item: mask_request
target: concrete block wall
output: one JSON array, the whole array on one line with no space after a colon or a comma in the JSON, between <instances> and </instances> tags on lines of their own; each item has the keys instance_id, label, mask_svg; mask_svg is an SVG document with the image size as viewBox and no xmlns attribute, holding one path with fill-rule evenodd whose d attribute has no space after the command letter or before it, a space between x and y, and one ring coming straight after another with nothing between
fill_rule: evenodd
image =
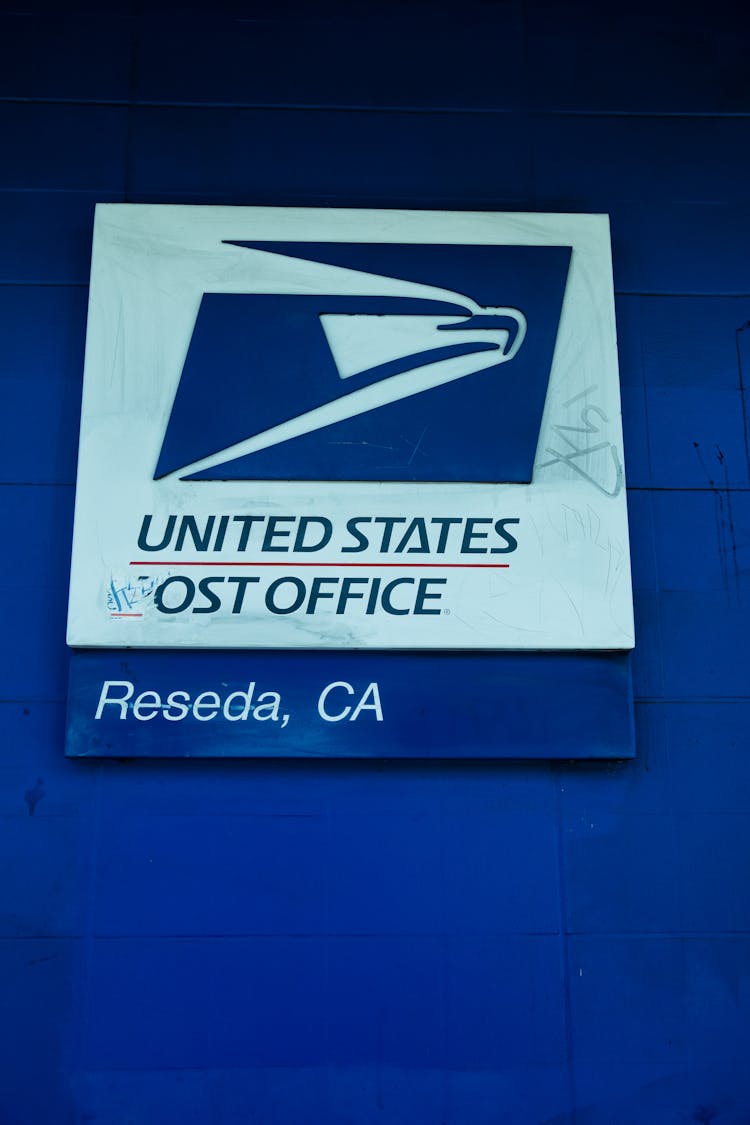
<instances>
[{"instance_id":1,"label":"concrete block wall","mask_svg":"<svg viewBox=\"0 0 750 1125\"><path fill-rule=\"evenodd\" d=\"M750 94L747 17L735 8L529 3L385 6L119 3L103 7L23 3L0 5L0 507L4 609L0 696L0 1121L8 1125L204 1122L219 1125L434 1125L667 1125L690 1121L740 1125L750 1119L750 962L748 692L750 501L746 384L750 374ZM638 638L634 661L638 755L629 763L85 762L63 759L66 600L93 205L102 201L597 211L611 214Z\"/></svg>"}]
</instances>

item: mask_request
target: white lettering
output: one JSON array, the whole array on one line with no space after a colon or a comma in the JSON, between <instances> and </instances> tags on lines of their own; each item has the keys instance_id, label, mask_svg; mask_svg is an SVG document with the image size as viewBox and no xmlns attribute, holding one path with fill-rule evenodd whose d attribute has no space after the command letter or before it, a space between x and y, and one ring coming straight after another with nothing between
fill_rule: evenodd
<instances>
[{"instance_id":1,"label":"white lettering","mask_svg":"<svg viewBox=\"0 0 750 1125\"><path fill-rule=\"evenodd\" d=\"M349 721L356 721L361 712L365 710L369 710L374 711L377 721L382 722L383 716L378 684L375 682L371 682L353 712ZM371 698L373 702L368 702Z\"/></svg>"},{"instance_id":2,"label":"white lettering","mask_svg":"<svg viewBox=\"0 0 750 1125\"><path fill-rule=\"evenodd\" d=\"M208 721L214 718L218 712L220 701L218 694L212 691L205 691L196 696L192 707L193 715L198 721ZM207 709L207 713L202 713Z\"/></svg>"},{"instance_id":3,"label":"white lettering","mask_svg":"<svg viewBox=\"0 0 750 1125\"><path fill-rule=\"evenodd\" d=\"M246 690L232 690L224 697L223 693L212 690L201 691L193 698L189 690L170 690L163 703L160 693L151 689L142 691L134 697L135 687L131 681L103 681L95 713L95 720L110 717L105 708L109 705L120 710L114 717L126 720L132 710L132 718L146 723L160 715L168 722L178 722L190 718L204 723L219 717L229 722L247 721L251 717L262 722L267 721L280 722L283 727L289 723L289 712L281 712L281 694L274 691L266 691L260 694L254 704L256 681L249 681Z\"/></svg>"},{"instance_id":4,"label":"white lettering","mask_svg":"<svg viewBox=\"0 0 750 1125\"><path fill-rule=\"evenodd\" d=\"M348 682L338 681L325 686L319 698L318 705L318 713L326 722L337 722L346 718L351 711L351 707L347 706L339 714L330 714L326 709L326 704L329 694L335 689L342 689L346 691L349 696L354 695L354 689Z\"/></svg>"},{"instance_id":5,"label":"white lettering","mask_svg":"<svg viewBox=\"0 0 750 1125\"><path fill-rule=\"evenodd\" d=\"M238 691L234 692L227 696L223 708L223 715L226 720L231 721L247 720L249 715L256 683L253 681L248 684L247 692ZM232 705L235 700L244 701L244 703L239 711L232 712Z\"/></svg>"},{"instance_id":6,"label":"white lettering","mask_svg":"<svg viewBox=\"0 0 750 1125\"><path fill-rule=\"evenodd\" d=\"M127 708L127 701L132 697L134 690L134 686L132 682L126 681L108 681L103 683L101 692L95 715L96 721L101 718L104 706L108 704L112 704L120 707L120 713L119 717L122 721L126 718ZM118 698L109 698L108 692L110 688L126 688L126 693Z\"/></svg>"},{"instance_id":7,"label":"white lettering","mask_svg":"<svg viewBox=\"0 0 750 1125\"><path fill-rule=\"evenodd\" d=\"M140 721L148 721L155 718L161 708L161 698L157 692L148 690L141 693L134 702L133 707L133 717Z\"/></svg>"},{"instance_id":8,"label":"white lettering","mask_svg":"<svg viewBox=\"0 0 750 1125\"><path fill-rule=\"evenodd\" d=\"M269 719L274 721L278 721L279 715L280 695L275 692L265 692L260 695L254 710L254 718L260 721L265 721ZM270 702L261 702L267 698Z\"/></svg>"},{"instance_id":9,"label":"white lettering","mask_svg":"<svg viewBox=\"0 0 750 1125\"><path fill-rule=\"evenodd\" d=\"M169 721L179 721L184 719L189 712L190 694L184 691L175 691L170 693L167 699L167 708L162 712L165 719ZM177 713L171 713L173 708Z\"/></svg>"}]
</instances>

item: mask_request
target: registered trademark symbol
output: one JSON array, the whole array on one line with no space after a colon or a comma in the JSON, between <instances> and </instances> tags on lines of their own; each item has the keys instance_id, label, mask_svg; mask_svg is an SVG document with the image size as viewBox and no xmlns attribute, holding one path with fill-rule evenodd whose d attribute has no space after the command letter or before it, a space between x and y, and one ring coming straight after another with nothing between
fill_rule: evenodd
<instances>
[{"instance_id":1,"label":"registered trademark symbol","mask_svg":"<svg viewBox=\"0 0 750 1125\"><path fill-rule=\"evenodd\" d=\"M449 615L451 611L449 611L451 610L447 608L443 610L444 615Z\"/></svg>"}]
</instances>

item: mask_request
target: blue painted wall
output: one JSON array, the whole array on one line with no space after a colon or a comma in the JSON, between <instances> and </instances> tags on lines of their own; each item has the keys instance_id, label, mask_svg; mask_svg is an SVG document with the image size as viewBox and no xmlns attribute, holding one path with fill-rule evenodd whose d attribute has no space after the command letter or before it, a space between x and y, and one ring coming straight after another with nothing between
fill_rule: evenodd
<instances>
[{"instance_id":1,"label":"blue painted wall","mask_svg":"<svg viewBox=\"0 0 750 1125\"><path fill-rule=\"evenodd\" d=\"M7 1125L243 1123L267 1125L496 1125L638 1125L750 1120L750 964L748 688L750 509L745 378L750 370L750 98L746 16L717 4L676 8L510 2L366 8L348 4L186 7L150 4L50 8L31 1L0 8L0 506L4 602L0 718L0 1121ZM635 659L638 758L623 764L64 761L62 747L66 665L64 625L92 213L95 200L609 211L612 218L638 635Z\"/></svg>"}]
</instances>

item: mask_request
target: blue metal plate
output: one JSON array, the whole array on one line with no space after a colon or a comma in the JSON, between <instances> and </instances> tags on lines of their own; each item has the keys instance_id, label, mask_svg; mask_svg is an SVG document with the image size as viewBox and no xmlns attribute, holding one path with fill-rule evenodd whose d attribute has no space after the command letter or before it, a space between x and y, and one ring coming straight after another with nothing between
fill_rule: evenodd
<instances>
[{"instance_id":1,"label":"blue metal plate","mask_svg":"<svg viewBox=\"0 0 750 1125\"><path fill-rule=\"evenodd\" d=\"M629 655L622 653L469 653L213 652L77 651L71 658L66 745L67 756L125 757L580 758L625 758L634 756Z\"/></svg>"}]
</instances>

